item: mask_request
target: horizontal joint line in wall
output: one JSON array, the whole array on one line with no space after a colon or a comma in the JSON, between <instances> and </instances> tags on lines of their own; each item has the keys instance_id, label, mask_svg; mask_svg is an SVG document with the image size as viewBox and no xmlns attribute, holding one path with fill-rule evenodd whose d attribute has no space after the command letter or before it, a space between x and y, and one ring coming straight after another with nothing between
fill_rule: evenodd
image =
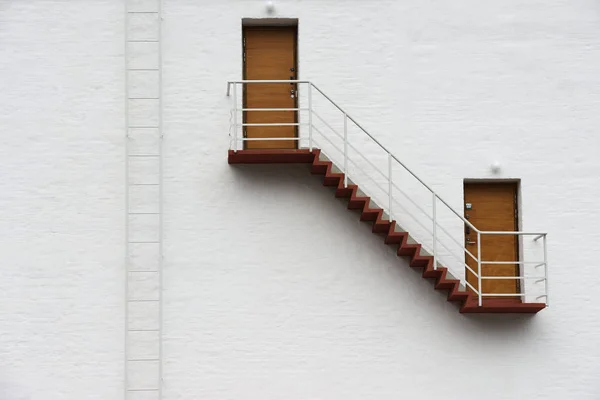
<instances>
[{"instance_id":1,"label":"horizontal joint line in wall","mask_svg":"<svg viewBox=\"0 0 600 400\"><path fill-rule=\"evenodd\" d=\"M130 212L127 214L132 215L158 215L161 213L157 212Z\"/></svg>"},{"instance_id":2,"label":"horizontal joint line in wall","mask_svg":"<svg viewBox=\"0 0 600 400\"><path fill-rule=\"evenodd\" d=\"M127 389L128 392L146 392L157 391L160 389Z\"/></svg>"},{"instance_id":3,"label":"horizontal joint line in wall","mask_svg":"<svg viewBox=\"0 0 600 400\"><path fill-rule=\"evenodd\" d=\"M126 331L131 332L160 332L160 330L158 329L129 329Z\"/></svg>"},{"instance_id":4,"label":"horizontal joint line in wall","mask_svg":"<svg viewBox=\"0 0 600 400\"><path fill-rule=\"evenodd\" d=\"M128 185L132 186L157 186L160 184L156 183L135 183L131 184Z\"/></svg>"},{"instance_id":5,"label":"horizontal joint line in wall","mask_svg":"<svg viewBox=\"0 0 600 400\"><path fill-rule=\"evenodd\" d=\"M159 154L131 154L133 155L128 155L128 157L158 157L161 155Z\"/></svg>"},{"instance_id":6,"label":"horizontal joint line in wall","mask_svg":"<svg viewBox=\"0 0 600 400\"><path fill-rule=\"evenodd\" d=\"M158 244L161 242L157 241L128 241L129 244Z\"/></svg>"},{"instance_id":7,"label":"horizontal joint line in wall","mask_svg":"<svg viewBox=\"0 0 600 400\"><path fill-rule=\"evenodd\" d=\"M129 359L126 361L131 362L137 362L154 361L160 361L160 359L156 358L152 359Z\"/></svg>"},{"instance_id":8,"label":"horizontal joint line in wall","mask_svg":"<svg viewBox=\"0 0 600 400\"><path fill-rule=\"evenodd\" d=\"M126 42L131 43L158 43L158 40L129 40Z\"/></svg>"},{"instance_id":9,"label":"horizontal joint line in wall","mask_svg":"<svg viewBox=\"0 0 600 400\"><path fill-rule=\"evenodd\" d=\"M129 129L158 129L161 127L157 126L128 126Z\"/></svg>"},{"instance_id":10,"label":"horizontal joint line in wall","mask_svg":"<svg viewBox=\"0 0 600 400\"><path fill-rule=\"evenodd\" d=\"M129 100L158 100L161 98L155 97L128 97Z\"/></svg>"},{"instance_id":11,"label":"horizontal joint line in wall","mask_svg":"<svg viewBox=\"0 0 600 400\"><path fill-rule=\"evenodd\" d=\"M127 272L131 273L157 273L160 271L156 270L132 270Z\"/></svg>"},{"instance_id":12,"label":"horizontal joint line in wall","mask_svg":"<svg viewBox=\"0 0 600 400\"><path fill-rule=\"evenodd\" d=\"M159 299L130 299L127 301L133 303L140 302L158 302L161 300Z\"/></svg>"},{"instance_id":13,"label":"horizontal joint line in wall","mask_svg":"<svg viewBox=\"0 0 600 400\"><path fill-rule=\"evenodd\" d=\"M126 70L131 71L159 71L159 69L157 68L129 68Z\"/></svg>"},{"instance_id":14,"label":"horizontal joint line in wall","mask_svg":"<svg viewBox=\"0 0 600 400\"><path fill-rule=\"evenodd\" d=\"M157 270L132 270L134 271L130 270L127 272L132 274L137 273L152 273L157 274L161 272Z\"/></svg>"},{"instance_id":15,"label":"horizontal joint line in wall","mask_svg":"<svg viewBox=\"0 0 600 400\"><path fill-rule=\"evenodd\" d=\"M158 11L128 11L128 14L157 14L160 12Z\"/></svg>"}]
</instances>

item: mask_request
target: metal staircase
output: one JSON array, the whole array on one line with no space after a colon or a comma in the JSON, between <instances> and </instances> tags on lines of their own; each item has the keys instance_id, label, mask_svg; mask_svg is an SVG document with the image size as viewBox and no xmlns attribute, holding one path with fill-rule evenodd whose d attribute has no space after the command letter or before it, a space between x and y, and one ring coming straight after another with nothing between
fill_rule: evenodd
<instances>
[{"instance_id":1,"label":"metal staircase","mask_svg":"<svg viewBox=\"0 0 600 400\"><path fill-rule=\"evenodd\" d=\"M124 399L129 400L157 400L162 398L162 188L161 40L161 0L126 0L125 19L126 103L126 254L126 284L125 366Z\"/></svg>"},{"instance_id":2,"label":"metal staircase","mask_svg":"<svg viewBox=\"0 0 600 400\"><path fill-rule=\"evenodd\" d=\"M230 124L230 163L311 163L314 171L325 174L324 186L337 186L336 197L350 197L349 207L359 207L360 201L364 202L363 218L371 218L381 209L380 217L388 223L376 219L373 230L390 228L386 238L388 244L401 244L397 255L410 255L413 249L411 266L425 267L424 277L437 279L436 289L451 290L448 298L463 301L462 312L510 312L505 310L522 310L514 312L536 312L548 305L548 283L547 236L546 232L504 231L484 231L477 228L438 194L345 111L312 82L299 80L244 80L227 82L227 95L232 97ZM242 102L244 87L255 84L268 85L297 85L298 108L247 108ZM253 126L277 127L275 126L297 126L297 137L267 137L270 142L295 140L298 148L294 150L277 149L247 150L245 144L252 141L266 141L266 137L247 137L244 127ZM484 259L481 255L481 238L508 234L519 239L519 259L498 261ZM243 117L250 112L268 113L294 110L299 117L296 123L282 123L276 119L261 118L261 123L246 123ZM520 282L517 293L487 293L482 290L482 280L507 279ZM498 265L502 264L519 265L518 276L486 276L482 271L482 265ZM476 250L467 248L464 235L466 229L477 238ZM514 296L520 299L519 308L506 305ZM468 282L466 270L476 279Z\"/></svg>"}]
</instances>

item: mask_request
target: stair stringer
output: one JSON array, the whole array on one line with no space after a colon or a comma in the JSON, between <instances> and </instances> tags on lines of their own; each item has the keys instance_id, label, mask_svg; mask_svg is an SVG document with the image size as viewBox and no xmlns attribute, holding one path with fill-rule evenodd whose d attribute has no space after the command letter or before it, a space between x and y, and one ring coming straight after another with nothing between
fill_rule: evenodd
<instances>
[{"instance_id":1,"label":"stair stringer","mask_svg":"<svg viewBox=\"0 0 600 400\"><path fill-rule=\"evenodd\" d=\"M447 290L447 301L458 303L461 312L469 312L477 303L475 296L468 292L463 284L451 274L449 270L437 261L437 269L433 268L434 257L429 253L394 220L390 220L389 216L372 199L359 189L357 185L349 179L344 187L344 173L327 157L318 149L313 150L314 159L311 166L311 173L315 175L323 175L323 186L335 187L335 197L348 199L348 210L360 210L360 221L372 222L372 232L378 234L383 234L385 243L389 245L397 245L397 256L410 257L409 264L411 268L422 268L422 277L433 281L435 290Z\"/></svg>"},{"instance_id":2,"label":"stair stringer","mask_svg":"<svg viewBox=\"0 0 600 400\"><path fill-rule=\"evenodd\" d=\"M342 174L341 182L343 182L343 172L334 162L321 151L319 149L317 156L319 162L331 163L331 172L335 174ZM420 243L410 235L410 233L395 221L394 232L399 233L406 233L407 237L406 242L409 244L416 245ZM437 268L445 268L447 279L454 280L459 282L459 291L466 291L466 285L462 283L462 281L454 275L438 261L436 262ZM369 202L368 207L370 208L383 210L383 207L379 206L376 202L365 193L357 185L356 195L359 197L369 198ZM434 256L421 245L419 248L419 256L428 257L432 257ZM384 210L380 218L383 220L391 220L388 214ZM355 185L355 183L349 178L347 178L348 185Z\"/></svg>"}]
</instances>

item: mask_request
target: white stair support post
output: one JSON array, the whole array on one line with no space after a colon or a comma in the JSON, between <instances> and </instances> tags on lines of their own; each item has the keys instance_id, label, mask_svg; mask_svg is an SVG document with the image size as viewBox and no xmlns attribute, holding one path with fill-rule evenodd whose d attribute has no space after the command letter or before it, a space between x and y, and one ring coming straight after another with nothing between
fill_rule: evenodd
<instances>
[{"instance_id":1,"label":"white stair support post","mask_svg":"<svg viewBox=\"0 0 600 400\"><path fill-rule=\"evenodd\" d=\"M348 167L348 137L347 122L348 118L346 113L344 113L344 186L347 187Z\"/></svg>"},{"instance_id":2,"label":"white stair support post","mask_svg":"<svg viewBox=\"0 0 600 400\"><path fill-rule=\"evenodd\" d=\"M547 236L545 233L543 236L543 242L544 260L545 282L545 283L546 305L549 306L549 297L548 276L548 270L547 249Z\"/></svg>"},{"instance_id":3,"label":"white stair support post","mask_svg":"<svg viewBox=\"0 0 600 400\"><path fill-rule=\"evenodd\" d=\"M389 221L391 222L393 219L392 215L393 193L393 187L392 166L392 156L390 152L388 152L388 185L389 197L388 201L389 203L388 207Z\"/></svg>"},{"instance_id":4,"label":"white stair support post","mask_svg":"<svg viewBox=\"0 0 600 400\"><path fill-rule=\"evenodd\" d=\"M233 114L233 123L234 135L233 148L234 152L237 152L238 140L238 136L237 129L238 131L237 116L238 109L237 106L237 84L233 82L233 108L232 106Z\"/></svg>"},{"instance_id":5,"label":"white stair support post","mask_svg":"<svg viewBox=\"0 0 600 400\"><path fill-rule=\"evenodd\" d=\"M432 202L433 224L433 267L435 271L437 268L437 209L436 205L437 201L437 196L433 191L432 194Z\"/></svg>"},{"instance_id":6,"label":"white stair support post","mask_svg":"<svg viewBox=\"0 0 600 400\"><path fill-rule=\"evenodd\" d=\"M478 270L478 305L482 307L482 298L483 293L482 286L481 265L481 258L482 260L481 251L481 233L479 230L477 233L477 246L478 250L477 254Z\"/></svg>"},{"instance_id":7,"label":"white stair support post","mask_svg":"<svg viewBox=\"0 0 600 400\"><path fill-rule=\"evenodd\" d=\"M313 149L312 142L313 127L312 118L312 93L311 89L312 87L312 83L307 83L308 89L308 99L309 119L309 151L313 152L312 151Z\"/></svg>"}]
</instances>

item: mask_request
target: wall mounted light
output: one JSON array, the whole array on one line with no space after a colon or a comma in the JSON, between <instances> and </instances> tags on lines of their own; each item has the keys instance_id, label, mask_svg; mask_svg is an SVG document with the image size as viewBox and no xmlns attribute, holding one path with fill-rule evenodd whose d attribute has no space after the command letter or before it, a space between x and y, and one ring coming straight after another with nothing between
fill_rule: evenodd
<instances>
[{"instance_id":1,"label":"wall mounted light","mask_svg":"<svg viewBox=\"0 0 600 400\"><path fill-rule=\"evenodd\" d=\"M270 1L267 1L265 7L268 14L273 14L275 10L275 6L273 2L273 1L268 0Z\"/></svg>"},{"instance_id":2,"label":"wall mounted light","mask_svg":"<svg viewBox=\"0 0 600 400\"><path fill-rule=\"evenodd\" d=\"M501 166L499 162L498 161L494 161L491 165L490 167L491 171L495 174L497 174L500 172L501 168Z\"/></svg>"}]
</instances>

